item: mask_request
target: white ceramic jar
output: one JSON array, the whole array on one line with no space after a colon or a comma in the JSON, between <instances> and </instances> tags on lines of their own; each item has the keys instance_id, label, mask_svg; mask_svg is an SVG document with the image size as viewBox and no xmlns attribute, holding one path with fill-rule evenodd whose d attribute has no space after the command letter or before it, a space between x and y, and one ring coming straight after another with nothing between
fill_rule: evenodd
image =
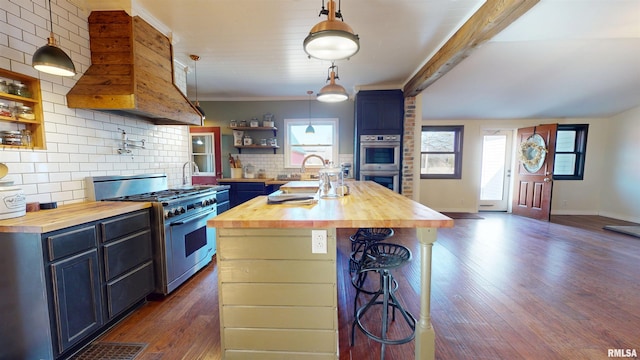
<instances>
[{"instance_id":1,"label":"white ceramic jar","mask_svg":"<svg viewBox=\"0 0 640 360\"><path fill-rule=\"evenodd\" d=\"M26 213L26 198L23 191L20 187L12 185L12 182L0 182L0 219L6 219L24 216Z\"/></svg>"}]
</instances>

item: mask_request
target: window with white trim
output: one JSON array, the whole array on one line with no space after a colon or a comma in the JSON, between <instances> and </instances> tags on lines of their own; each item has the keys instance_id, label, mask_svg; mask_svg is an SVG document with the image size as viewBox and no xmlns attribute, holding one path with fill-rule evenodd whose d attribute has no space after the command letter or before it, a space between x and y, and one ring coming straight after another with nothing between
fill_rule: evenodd
<instances>
[{"instance_id":1,"label":"window with white trim","mask_svg":"<svg viewBox=\"0 0 640 360\"><path fill-rule=\"evenodd\" d=\"M338 118L327 118L325 119L312 119L311 122L307 119L284 119L285 128L284 135L284 163L285 168L300 168L305 157L312 154L318 155L324 159L338 163ZM311 168L324 166L318 158L310 158L304 167ZM315 133L306 133L306 129L310 124L313 128Z\"/></svg>"}]
</instances>

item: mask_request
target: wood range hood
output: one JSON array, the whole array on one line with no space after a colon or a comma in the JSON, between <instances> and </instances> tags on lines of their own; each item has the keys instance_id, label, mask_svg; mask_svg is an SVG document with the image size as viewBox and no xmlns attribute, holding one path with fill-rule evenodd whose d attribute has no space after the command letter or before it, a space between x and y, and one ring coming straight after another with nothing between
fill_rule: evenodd
<instances>
[{"instance_id":1,"label":"wood range hood","mask_svg":"<svg viewBox=\"0 0 640 360\"><path fill-rule=\"evenodd\" d=\"M170 40L138 16L131 17L124 11L93 11L89 17L89 24L91 59L92 64L67 95L68 107L106 111L120 115L140 118L159 125L185 125L202 126L203 118L196 108L174 84L172 49Z\"/></svg>"}]
</instances>

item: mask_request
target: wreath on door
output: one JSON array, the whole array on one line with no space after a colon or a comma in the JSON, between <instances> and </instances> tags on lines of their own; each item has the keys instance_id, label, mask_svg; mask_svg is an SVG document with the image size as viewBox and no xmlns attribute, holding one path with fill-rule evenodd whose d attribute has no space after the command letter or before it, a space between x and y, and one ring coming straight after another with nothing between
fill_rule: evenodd
<instances>
[{"instance_id":1,"label":"wreath on door","mask_svg":"<svg viewBox=\"0 0 640 360\"><path fill-rule=\"evenodd\" d=\"M520 144L519 159L522 163L525 169L529 172L536 172L541 168L548 152L544 139L538 134L533 134L525 141Z\"/></svg>"}]
</instances>

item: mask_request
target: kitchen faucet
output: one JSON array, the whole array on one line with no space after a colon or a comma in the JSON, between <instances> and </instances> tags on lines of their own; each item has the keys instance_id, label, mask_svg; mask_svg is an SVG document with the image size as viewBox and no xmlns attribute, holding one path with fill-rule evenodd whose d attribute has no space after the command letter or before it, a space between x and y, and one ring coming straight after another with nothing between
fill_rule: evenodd
<instances>
[{"instance_id":1,"label":"kitchen faucet","mask_svg":"<svg viewBox=\"0 0 640 360\"><path fill-rule=\"evenodd\" d=\"M305 172L305 165L308 159L314 157L320 159L321 162L324 166L325 162L325 158L324 160L321 156L314 154L310 154L312 155L308 155L304 158L302 163L301 166L300 172L303 173Z\"/></svg>"},{"instance_id":2,"label":"kitchen faucet","mask_svg":"<svg viewBox=\"0 0 640 360\"><path fill-rule=\"evenodd\" d=\"M197 164L195 162L191 161L187 161L187 162L183 164L183 185L185 185L187 184L187 180L186 169L187 165L193 165L191 166L190 167L190 171L194 169L195 167L195 172L194 170L193 174L198 174L199 172L199 168Z\"/></svg>"}]
</instances>

